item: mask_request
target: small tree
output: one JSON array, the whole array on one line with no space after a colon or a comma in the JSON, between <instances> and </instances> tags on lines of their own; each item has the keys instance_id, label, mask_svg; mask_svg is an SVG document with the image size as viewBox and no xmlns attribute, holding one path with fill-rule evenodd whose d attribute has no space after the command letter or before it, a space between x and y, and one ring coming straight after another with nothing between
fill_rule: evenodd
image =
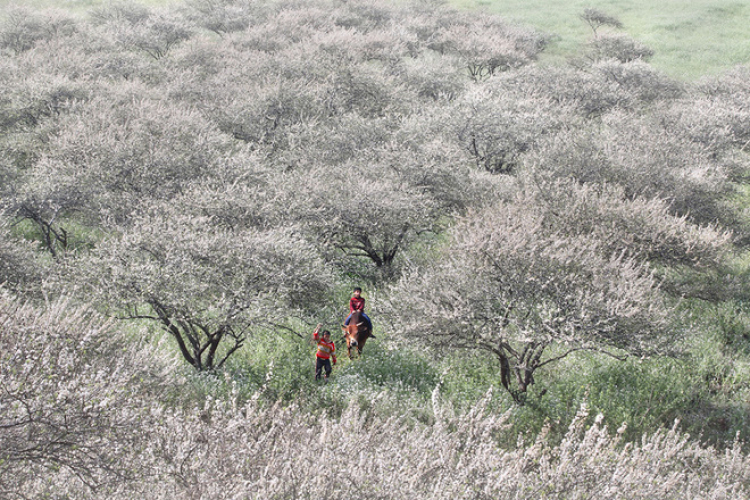
<instances>
[{"instance_id":1,"label":"small tree","mask_svg":"<svg viewBox=\"0 0 750 500\"><path fill-rule=\"evenodd\" d=\"M228 33L245 29L250 23L250 7L252 3L244 1L228 0L190 0L185 3L186 17L197 25L213 32L221 36Z\"/></svg>"},{"instance_id":2,"label":"small tree","mask_svg":"<svg viewBox=\"0 0 750 500\"><path fill-rule=\"evenodd\" d=\"M545 48L547 41L544 35L525 29L521 29L508 24L498 17L489 15L468 16L446 11L441 21L445 24L433 32L428 46L446 56L457 58L465 67L470 78L475 82L479 82L504 71L515 69L530 63Z\"/></svg>"},{"instance_id":3,"label":"small tree","mask_svg":"<svg viewBox=\"0 0 750 500\"><path fill-rule=\"evenodd\" d=\"M0 49L10 49L16 54L32 49L38 42L50 40L60 35L65 36L74 33L77 29L75 20L63 11L47 10L43 13L34 13L24 8L13 8L3 14L3 18L0 22Z\"/></svg>"},{"instance_id":4,"label":"small tree","mask_svg":"<svg viewBox=\"0 0 750 500\"><path fill-rule=\"evenodd\" d=\"M305 179L296 179L303 197L291 212L305 221L311 238L317 238L322 252L326 253L329 259L341 262L346 269L352 270L358 267L351 262L365 257L386 279L397 274L396 258L423 234L436 231L440 226L442 213L438 202L426 190L424 186L415 185L408 166L387 165L374 161L370 164L354 160L338 169L317 170L308 174Z\"/></svg>"},{"instance_id":5,"label":"small tree","mask_svg":"<svg viewBox=\"0 0 750 500\"><path fill-rule=\"evenodd\" d=\"M654 54L653 50L641 43L626 35L620 34L610 35L597 36L588 42L587 47L588 57L595 61L606 59L615 59L623 63L639 60L644 61L648 61Z\"/></svg>"},{"instance_id":6,"label":"small tree","mask_svg":"<svg viewBox=\"0 0 750 500\"><path fill-rule=\"evenodd\" d=\"M93 22L104 26L111 30L118 42L128 49L135 49L143 52L156 60L165 57L171 48L183 41L188 40L192 34L191 29L178 17L167 11L153 10L133 2L116 2L92 11Z\"/></svg>"},{"instance_id":7,"label":"small tree","mask_svg":"<svg viewBox=\"0 0 750 500\"><path fill-rule=\"evenodd\" d=\"M533 149L539 139L549 135L569 124L571 109L547 98L539 96L534 98L522 97L511 92L503 83L502 79L487 83L480 89L473 89L456 102L450 127L460 145L479 168L494 174L514 174L522 160L523 155Z\"/></svg>"},{"instance_id":8,"label":"small tree","mask_svg":"<svg viewBox=\"0 0 750 500\"><path fill-rule=\"evenodd\" d=\"M301 239L293 229L284 230L243 228L231 229L208 217L191 215L184 207L170 209L162 206L155 209L167 214L142 217L128 230L103 242L90 257L83 257L76 264L76 274L83 284L81 291L110 308L111 314L127 319L141 318L157 322L175 341L184 359L198 370L219 369L233 353L240 349L255 329L286 325L289 320L324 305L330 284L329 276L310 244Z\"/></svg>"},{"instance_id":9,"label":"small tree","mask_svg":"<svg viewBox=\"0 0 750 500\"><path fill-rule=\"evenodd\" d=\"M670 309L644 252L657 243L679 253L690 254L693 250L688 232L663 229L670 219L662 209L663 221L646 216L655 206L631 204L629 208L637 214L630 223L626 207L611 209L612 195L600 197L588 189L585 203L575 208L575 203L558 196L550 199L542 192L479 212L463 220L452 229L450 242L435 260L427 263L403 277L390 298L395 329L407 339L423 341L441 350L468 349L489 352L499 361L500 381L516 402L523 403L538 369L578 351L600 351L617 358L666 352L667 336L672 343L677 332L669 331ZM639 218L651 221L644 227L635 225ZM636 237L631 245L627 243L629 233ZM697 250L710 252L711 243ZM597 208L584 213L578 211L592 206ZM577 189L572 184L558 189ZM414 296L422 296L425 300L415 301Z\"/></svg>"},{"instance_id":10,"label":"small tree","mask_svg":"<svg viewBox=\"0 0 750 500\"><path fill-rule=\"evenodd\" d=\"M592 30L595 36L597 36L597 30L603 26L608 26L616 28L622 28L623 26L622 22L615 17L607 14L600 10L592 8L586 8L580 16L580 17Z\"/></svg>"},{"instance_id":11,"label":"small tree","mask_svg":"<svg viewBox=\"0 0 750 500\"><path fill-rule=\"evenodd\" d=\"M232 163L223 159L235 148L230 138L223 134L196 110L157 98L142 84L120 86L111 93L104 92L90 101L78 103L74 111L61 118L59 126L49 138L50 146L28 173L23 191L19 189L18 205L29 213L40 213L48 223L61 210L82 212L81 216L97 223L104 221L123 223L152 199L167 200L176 196L197 179L204 179L224 173L223 166Z\"/></svg>"}]
</instances>

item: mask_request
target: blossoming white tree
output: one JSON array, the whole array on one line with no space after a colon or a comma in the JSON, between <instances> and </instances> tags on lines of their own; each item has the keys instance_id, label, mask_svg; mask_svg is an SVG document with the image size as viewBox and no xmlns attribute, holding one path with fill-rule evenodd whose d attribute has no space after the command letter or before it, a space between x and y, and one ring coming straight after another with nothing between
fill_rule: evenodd
<instances>
[{"instance_id":1,"label":"blossoming white tree","mask_svg":"<svg viewBox=\"0 0 750 500\"><path fill-rule=\"evenodd\" d=\"M701 230L667 214L664 206L624 201L618 191L598 191L571 183L551 185L549 190L534 188L515 199L469 215L451 229L451 239L436 258L406 274L396 286L388 310L394 316L393 326L405 340L423 342L439 349L469 349L490 353L499 363L500 381L517 402L522 403L538 369L579 350L601 351L615 357L667 353L680 333L670 328L670 306L650 263L690 263L717 260L728 236L708 229Z\"/></svg>"},{"instance_id":2,"label":"blossoming white tree","mask_svg":"<svg viewBox=\"0 0 750 500\"><path fill-rule=\"evenodd\" d=\"M0 339L0 367L3 377L0 400L0 490L5 498L41 497L54 494L67 482L72 491L90 491L97 487L112 488L140 476L141 466L133 459L143 448L142 438L152 424L148 411L152 402L149 396L166 389L174 369L142 343L127 339L108 321L87 308L76 307L66 299L38 308L0 288L0 323L4 326Z\"/></svg>"},{"instance_id":3,"label":"blossoming white tree","mask_svg":"<svg viewBox=\"0 0 750 500\"><path fill-rule=\"evenodd\" d=\"M184 359L198 370L212 370L220 367L248 338L256 328L287 325L295 317L299 318L325 304L330 285L330 276L313 247L292 228L284 229L244 227L229 227L216 218L192 213L179 204L172 207L161 205L153 208L154 212L138 219L133 226L101 243L89 258L75 264L75 274L83 289L95 302L107 305L115 316L126 318L143 318L155 321L173 337Z\"/></svg>"}]
</instances>

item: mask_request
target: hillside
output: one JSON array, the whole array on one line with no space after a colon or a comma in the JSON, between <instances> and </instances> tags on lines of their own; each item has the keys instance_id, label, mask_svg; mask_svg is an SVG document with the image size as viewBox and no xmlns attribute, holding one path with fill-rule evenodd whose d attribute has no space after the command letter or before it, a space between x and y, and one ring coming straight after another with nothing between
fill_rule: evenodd
<instances>
[{"instance_id":1,"label":"hillside","mask_svg":"<svg viewBox=\"0 0 750 500\"><path fill-rule=\"evenodd\" d=\"M433 2L283 1L200 0L166 4L113 3L69 10L10 9L0 25L0 325L0 365L5 383L0 399L0 487L4 497L107 498L528 498L740 498L747 495L750 470L745 452L750 371L747 190L750 99L749 68L740 66L694 81L671 76L650 63L659 53L634 37L616 14L588 7L576 14L589 38L561 59L551 34L485 11L457 10ZM349 360L338 333L354 286L362 287L376 336L358 358ZM339 358L329 381L314 381L312 330L318 322L333 331Z\"/></svg>"}]
</instances>

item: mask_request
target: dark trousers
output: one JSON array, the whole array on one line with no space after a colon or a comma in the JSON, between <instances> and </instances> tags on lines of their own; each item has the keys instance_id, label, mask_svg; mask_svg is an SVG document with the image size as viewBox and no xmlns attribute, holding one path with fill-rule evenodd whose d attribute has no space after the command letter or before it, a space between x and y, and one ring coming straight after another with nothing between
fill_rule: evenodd
<instances>
[{"instance_id":1,"label":"dark trousers","mask_svg":"<svg viewBox=\"0 0 750 500\"><path fill-rule=\"evenodd\" d=\"M317 357L316 358L315 380L320 380L323 370L325 370L325 377L328 378L332 371L332 367L330 359L324 359Z\"/></svg>"},{"instance_id":2,"label":"dark trousers","mask_svg":"<svg viewBox=\"0 0 750 500\"><path fill-rule=\"evenodd\" d=\"M360 312L361 316L365 321L370 331L372 332L372 323L369 317L363 312ZM349 314L345 320L344 323L345 326L348 326L351 318L352 314Z\"/></svg>"}]
</instances>

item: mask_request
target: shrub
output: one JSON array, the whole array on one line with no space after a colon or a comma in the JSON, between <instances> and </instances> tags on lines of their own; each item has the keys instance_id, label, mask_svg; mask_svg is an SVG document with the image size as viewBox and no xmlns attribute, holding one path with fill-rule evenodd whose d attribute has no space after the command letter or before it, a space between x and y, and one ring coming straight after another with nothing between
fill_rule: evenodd
<instances>
[{"instance_id":1,"label":"shrub","mask_svg":"<svg viewBox=\"0 0 750 500\"><path fill-rule=\"evenodd\" d=\"M623 446L621 434L611 436L600 415L589 425L589 412L585 406L576 415L559 444L550 443L544 435L531 442L519 442L515 449L499 450L494 439L506 432L510 413L491 413L483 400L465 414L457 414L434 392L432 402L435 424L416 424L410 415L369 421L357 403L351 402L340 418L301 413L295 406L265 406L256 398L241 406L228 401L209 402L201 409L165 414L158 432L152 432L143 461L154 465L155 478L127 485L156 499L177 495L219 498L245 496L252 498L294 497L343 499L348 498L380 498L441 499L483 496L505 500L532 492L536 499L583 498L594 494L599 498L709 497L723 500L745 495L750 468L738 442L725 453L697 445L675 429L658 431L644 436L641 441ZM126 498L132 492L124 490L108 498Z\"/></svg>"},{"instance_id":2,"label":"shrub","mask_svg":"<svg viewBox=\"0 0 750 500\"><path fill-rule=\"evenodd\" d=\"M516 173L524 155L534 149L538 141L546 135L553 134L570 123L571 119L569 109L544 97L524 98L509 92L503 81L486 83L482 88L472 89L454 102L450 130L466 153L475 162L477 167L493 174L509 174Z\"/></svg>"},{"instance_id":3,"label":"shrub","mask_svg":"<svg viewBox=\"0 0 750 500\"><path fill-rule=\"evenodd\" d=\"M123 482L142 476L145 470L136 458L144 445L143 437L153 422L147 401L169 383L167 375L171 368L148 347L115 331L111 324L85 308L75 308L69 300L60 300L38 309L0 289L0 323L4 326L0 339L0 366L3 376L3 389L0 394L0 470L4 495L11 497L41 497L61 494L60 487L70 492L89 487L116 489Z\"/></svg>"},{"instance_id":4,"label":"shrub","mask_svg":"<svg viewBox=\"0 0 750 500\"><path fill-rule=\"evenodd\" d=\"M37 43L53 39L59 36L68 36L74 33L77 29L75 21L63 11L47 10L42 13L33 13L29 10L22 8L15 8L4 14L0 28L0 49L9 49L17 54L32 49Z\"/></svg>"},{"instance_id":5,"label":"shrub","mask_svg":"<svg viewBox=\"0 0 750 500\"><path fill-rule=\"evenodd\" d=\"M176 343L183 358L198 371L220 369L225 361L245 343L261 325L284 325L294 316L304 317L325 302L330 277L316 253L292 228L276 229L221 226L209 217L192 214L181 206L152 206L152 214L137 219L130 229L105 239L86 259L70 261L71 272L58 274L58 280L74 282L82 295L123 318L146 319L159 325Z\"/></svg>"},{"instance_id":6,"label":"shrub","mask_svg":"<svg viewBox=\"0 0 750 500\"><path fill-rule=\"evenodd\" d=\"M598 9L590 8L585 8L580 17L583 21L587 23L596 36L597 33L597 29L603 26L608 26L616 28L622 28L623 26L622 22L618 19Z\"/></svg>"},{"instance_id":7,"label":"shrub","mask_svg":"<svg viewBox=\"0 0 750 500\"><path fill-rule=\"evenodd\" d=\"M104 91L89 101L77 103L76 111L61 118L59 126L49 138L51 149L39 159L29 176L25 202L36 206L33 200L56 200L55 205L68 210L78 210L94 221L107 220L122 223L138 211L138 207L150 199L166 200L175 196L194 180L206 178L214 174L221 175L222 157L234 148L229 138L222 134L195 109L187 108L156 98L142 84L120 86L112 95Z\"/></svg>"},{"instance_id":8,"label":"shrub","mask_svg":"<svg viewBox=\"0 0 750 500\"><path fill-rule=\"evenodd\" d=\"M587 43L588 57L595 61L610 59L616 60L622 63L637 61L647 61L653 56L654 52L643 44L626 35L617 34L615 35L603 35L592 38Z\"/></svg>"},{"instance_id":9,"label":"shrub","mask_svg":"<svg viewBox=\"0 0 750 500\"><path fill-rule=\"evenodd\" d=\"M35 287L39 285L43 274L44 264L35 251L33 244L18 237L12 227L7 220L0 220L0 285L20 293L24 291L32 295Z\"/></svg>"},{"instance_id":10,"label":"shrub","mask_svg":"<svg viewBox=\"0 0 750 500\"><path fill-rule=\"evenodd\" d=\"M242 30L248 27L251 17L256 14L250 2L231 0L190 0L185 3L186 19L205 29L209 30L219 35Z\"/></svg>"}]
</instances>

